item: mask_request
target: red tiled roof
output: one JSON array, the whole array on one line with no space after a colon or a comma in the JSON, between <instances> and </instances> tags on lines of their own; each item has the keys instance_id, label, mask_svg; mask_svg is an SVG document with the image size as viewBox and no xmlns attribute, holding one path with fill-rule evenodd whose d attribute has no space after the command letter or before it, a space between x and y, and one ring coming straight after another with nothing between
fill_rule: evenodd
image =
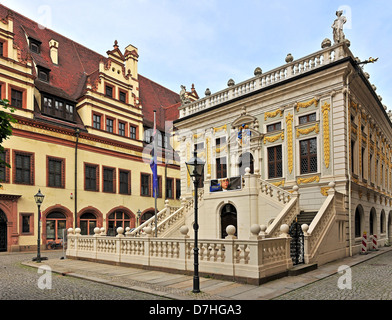
<instances>
[{"instance_id":1,"label":"red tiled roof","mask_svg":"<svg viewBox=\"0 0 392 320\"><path fill-rule=\"evenodd\" d=\"M165 121L174 121L179 117L178 108L173 106L176 105L180 102L180 98L178 94L144 77L139 74L139 84L140 90L139 95L142 106L144 121L145 125L149 127L153 127L154 115L154 110L156 110L156 116L157 128L163 132L165 129ZM176 111L172 111L175 107Z\"/></svg>"},{"instance_id":2,"label":"red tiled roof","mask_svg":"<svg viewBox=\"0 0 392 320\"><path fill-rule=\"evenodd\" d=\"M86 80L88 75L96 76L100 60L107 62L107 58L47 28L43 28L39 24L8 8L0 4L0 19L5 18L11 11L14 25L14 43L21 49L21 58L26 61L31 57L37 65L50 70L50 85L44 84L36 79L36 85L38 89L43 91L50 90L54 94L56 92L64 98L76 100L83 94L86 84ZM155 109L157 112L157 126L163 130L165 118L169 117L169 120L174 120L178 118L178 112L171 110L167 112L163 109L178 103L181 100L178 94L138 74L140 101L142 105L145 124L149 126L152 125L154 119L153 114ZM54 65L51 60L50 55L49 41L53 39L59 43L58 50L58 65ZM41 54L36 54L31 52L25 35L41 42ZM127 52L125 54L135 54L137 53Z\"/></svg>"}]
</instances>

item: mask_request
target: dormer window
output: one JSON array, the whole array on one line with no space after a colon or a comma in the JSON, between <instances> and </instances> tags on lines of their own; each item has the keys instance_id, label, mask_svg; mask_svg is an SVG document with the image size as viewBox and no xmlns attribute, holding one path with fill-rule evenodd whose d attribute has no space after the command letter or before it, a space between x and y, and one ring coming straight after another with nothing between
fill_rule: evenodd
<instances>
[{"instance_id":1,"label":"dormer window","mask_svg":"<svg viewBox=\"0 0 392 320\"><path fill-rule=\"evenodd\" d=\"M32 52L39 54L41 50L40 51L41 43L41 42L35 39L31 38L29 38L29 47Z\"/></svg>"},{"instance_id":2,"label":"dormer window","mask_svg":"<svg viewBox=\"0 0 392 320\"><path fill-rule=\"evenodd\" d=\"M41 67L38 67L38 78L43 81L45 82L49 82L49 70Z\"/></svg>"}]
</instances>

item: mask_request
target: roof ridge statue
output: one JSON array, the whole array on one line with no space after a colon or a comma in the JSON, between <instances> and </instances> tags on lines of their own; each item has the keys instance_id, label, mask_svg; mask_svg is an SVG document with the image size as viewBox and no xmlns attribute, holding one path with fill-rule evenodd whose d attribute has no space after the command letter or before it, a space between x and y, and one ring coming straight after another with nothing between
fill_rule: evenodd
<instances>
[{"instance_id":1,"label":"roof ridge statue","mask_svg":"<svg viewBox=\"0 0 392 320\"><path fill-rule=\"evenodd\" d=\"M343 42L345 40L345 36L343 31L343 27L347 20L345 16L343 16L343 12L341 9L340 11L336 11L336 15L337 17L334 21L333 26L332 24L333 32L333 37L335 44Z\"/></svg>"}]
</instances>

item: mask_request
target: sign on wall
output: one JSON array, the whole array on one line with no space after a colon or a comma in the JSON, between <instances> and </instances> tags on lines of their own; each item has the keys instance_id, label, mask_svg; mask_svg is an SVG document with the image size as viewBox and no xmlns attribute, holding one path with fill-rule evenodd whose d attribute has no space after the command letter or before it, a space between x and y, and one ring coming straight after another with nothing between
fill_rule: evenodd
<instances>
[{"instance_id":1,"label":"sign on wall","mask_svg":"<svg viewBox=\"0 0 392 320\"><path fill-rule=\"evenodd\" d=\"M223 178L221 179L211 180L210 188L210 192L219 192L230 191L241 190L242 188L241 180L242 180L240 175L239 177Z\"/></svg>"}]
</instances>

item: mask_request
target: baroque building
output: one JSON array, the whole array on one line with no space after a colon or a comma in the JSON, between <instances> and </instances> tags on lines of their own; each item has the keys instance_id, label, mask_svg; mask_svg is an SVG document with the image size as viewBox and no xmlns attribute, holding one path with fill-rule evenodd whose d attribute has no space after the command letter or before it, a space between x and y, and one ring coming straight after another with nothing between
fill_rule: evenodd
<instances>
[{"instance_id":1,"label":"baroque building","mask_svg":"<svg viewBox=\"0 0 392 320\"><path fill-rule=\"evenodd\" d=\"M306 250L304 261L322 263L361 252L362 235L367 234L368 250L372 245L372 239L376 239L379 245L389 244L392 235L392 125L390 117L367 73L363 69L364 64L377 61L373 58L361 62L350 50L350 41L345 38L343 31L344 18L341 12L337 12L337 19L334 24L334 44L327 38L321 43L321 50L295 60L290 53L286 56L285 64L267 72L262 72L261 68L255 68L254 77L237 84L230 78L227 88L213 94L207 89L206 96L193 102L184 101L179 109L180 117L175 121L180 143L182 195L192 200L193 185L185 164L192 156L195 149L199 158L205 161L204 183L199 190L199 227L200 237L206 239L227 238L227 226L233 225L237 239L250 239L252 226L259 224L263 237L277 236L282 223L289 225L291 237L303 236L313 238L312 251ZM184 222L191 230L193 223L193 217L190 211ZM293 254L304 255L303 242L301 247ZM227 177L230 184L227 193L223 183Z\"/></svg>"},{"instance_id":2,"label":"baroque building","mask_svg":"<svg viewBox=\"0 0 392 320\"><path fill-rule=\"evenodd\" d=\"M3 166L0 171L1 186L0 195L0 251L35 250L37 245L38 217L34 196L39 190L46 196L41 208L42 234L42 245L61 242L64 230L73 227L80 227L82 235L92 234L95 227L104 228L107 235L115 235L118 227L133 229L156 213L152 193L152 172L150 167L151 137L155 114L157 128L160 132L158 142L160 163L158 167L159 191L157 202L158 210L163 209L166 199L179 204L180 186L178 158L172 147L173 137L166 133L178 115L179 95L138 73L139 50L131 44L122 51L116 40L112 49L103 56L5 7L0 4L0 75L1 99L7 99L15 110L14 115L17 121L13 126L13 135L2 144L6 151L0 156L12 167Z\"/></svg>"}]
</instances>

